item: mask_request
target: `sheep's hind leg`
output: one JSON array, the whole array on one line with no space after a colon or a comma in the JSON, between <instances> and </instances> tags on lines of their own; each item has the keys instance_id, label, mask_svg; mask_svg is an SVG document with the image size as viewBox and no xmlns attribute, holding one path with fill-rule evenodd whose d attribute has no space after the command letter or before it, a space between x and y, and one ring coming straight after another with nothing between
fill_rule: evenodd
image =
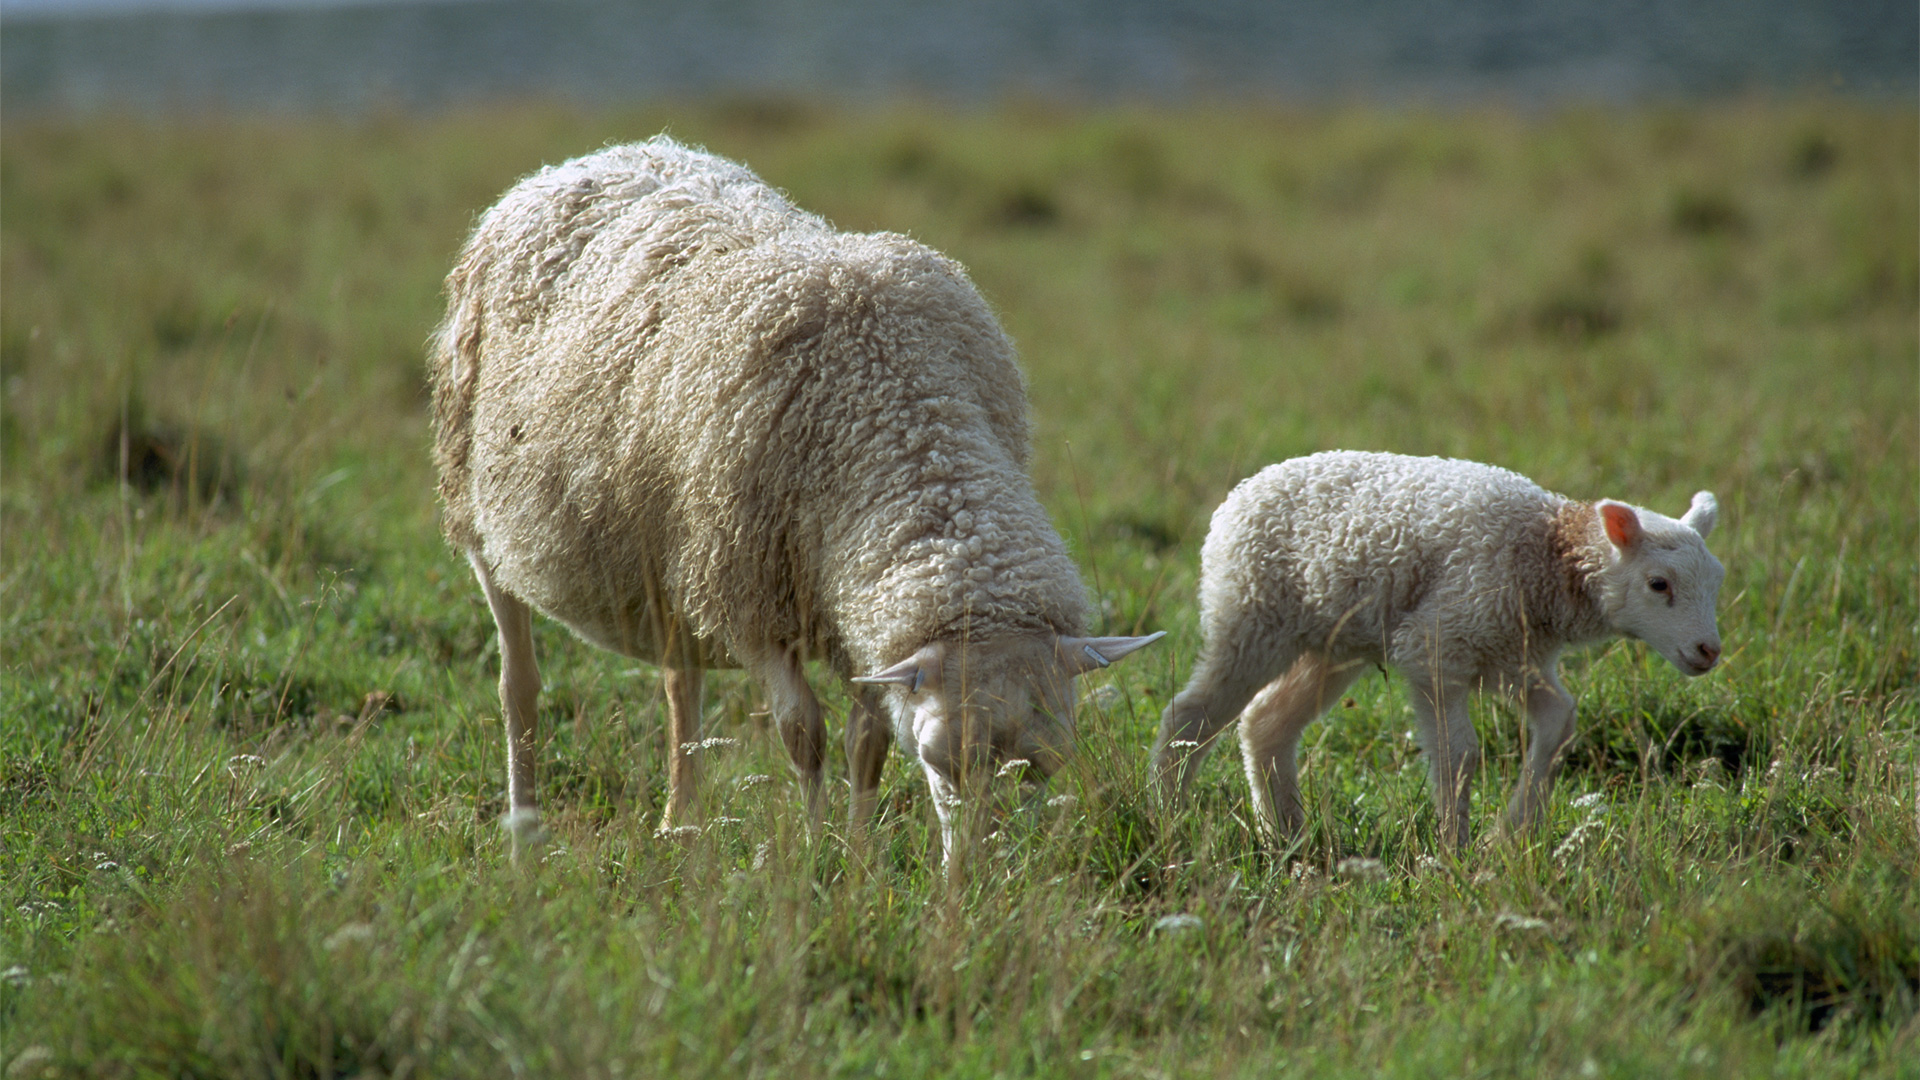
<instances>
[{"instance_id":1,"label":"sheep's hind leg","mask_svg":"<svg viewBox=\"0 0 1920 1080\"><path fill-rule=\"evenodd\" d=\"M1170 808L1183 800L1190 783L1217 736L1237 718L1259 689L1292 666L1298 653L1283 649L1271 654L1263 650L1248 650L1223 656L1212 648L1206 650L1190 681L1165 710L1153 754L1153 775L1163 803Z\"/></svg>"},{"instance_id":2,"label":"sheep's hind leg","mask_svg":"<svg viewBox=\"0 0 1920 1080\"><path fill-rule=\"evenodd\" d=\"M1262 689L1242 713L1240 733L1243 755L1257 820L1270 839L1277 842L1297 833L1304 821L1298 785L1297 749L1303 730L1355 681L1363 669L1357 664L1333 667L1322 654L1303 653L1288 672Z\"/></svg>"},{"instance_id":3,"label":"sheep's hind leg","mask_svg":"<svg viewBox=\"0 0 1920 1080\"><path fill-rule=\"evenodd\" d=\"M892 733L878 693L870 687L854 687L854 702L849 714L845 742L852 794L849 819L852 833L861 836L871 824L878 811L878 788L892 739Z\"/></svg>"},{"instance_id":4,"label":"sheep's hind leg","mask_svg":"<svg viewBox=\"0 0 1920 1080\"><path fill-rule=\"evenodd\" d=\"M1523 832L1538 823L1549 798L1560 753L1574 734L1576 710L1574 700L1549 669L1539 679L1528 686L1524 698L1529 720L1529 744L1520 779L1507 808L1505 826L1509 833Z\"/></svg>"},{"instance_id":5,"label":"sheep's hind leg","mask_svg":"<svg viewBox=\"0 0 1920 1080\"><path fill-rule=\"evenodd\" d=\"M535 790L535 770L538 736L537 698L542 688L531 637L531 608L499 588L478 552L471 552L468 557L484 592L497 626L501 664L499 688L506 734L508 777L508 810L501 820L510 837L511 857L515 864L545 843L547 835L541 821Z\"/></svg>"},{"instance_id":6,"label":"sheep's hind leg","mask_svg":"<svg viewBox=\"0 0 1920 1080\"><path fill-rule=\"evenodd\" d=\"M698 757L700 753L702 692L704 671L698 667L669 667L663 671L663 683L667 698L669 727L668 748L669 766L667 803L658 830L662 834L672 834L676 826L697 825Z\"/></svg>"},{"instance_id":7,"label":"sheep's hind leg","mask_svg":"<svg viewBox=\"0 0 1920 1080\"><path fill-rule=\"evenodd\" d=\"M1433 797L1439 818L1439 834L1443 848L1463 852L1470 838L1470 798L1472 781L1479 764L1478 738L1471 724L1468 707L1470 688L1460 684L1451 684L1437 677L1408 677L1423 750L1428 754Z\"/></svg>"}]
</instances>

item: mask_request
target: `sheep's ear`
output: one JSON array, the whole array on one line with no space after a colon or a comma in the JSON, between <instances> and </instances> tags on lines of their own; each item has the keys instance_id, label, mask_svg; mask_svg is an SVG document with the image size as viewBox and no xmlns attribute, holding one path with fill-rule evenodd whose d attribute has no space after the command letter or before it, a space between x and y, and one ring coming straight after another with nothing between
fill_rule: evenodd
<instances>
[{"instance_id":1,"label":"sheep's ear","mask_svg":"<svg viewBox=\"0 0 1920 1080\"><path fill-rule=\"evenodd\" d=\"M1714 528L1717 518L1717 501L1710 491L1700 491L1694 495L1689 509L1680 521L1703 538L1707 537Z\"/></svg>"},{"instance_id":2,"label":"sheep's ear","mask_svg":"<svg viewBox=\"0 0 1920 1080\"><path fill-rule=\"evenodd\" d=\"M1598 507L1608 539L1619 550L1626 552L1633 550L1644 534L1636 512L1633 507L1611 500L1601 500Z\"/></svg>"},{"instance_id":3,"label":"sheep's ear","mask_svg":"<svg viewBox=\"0 0 1920 1080\"><path fill-rule=\"evenodd\" d=\"M930 680L937 683L940 671L941 653L937 645L927 645L907 659L873 674L853 677L850 681L863 684L892 685L904 686L912 694L922 690Z\"/></svg>"},{"instance_id":4,"label":"sheep's ear","mask_svg":"<svg viewBox=\"0 0 1920 1080\"><path fill-rule=\"evenodd\" d=\"M1063 636L1057 639L1056 647L1063 664L1073 676L1106 667L1132 653L1165 637L1167 632L1161 631L1149 635L1136 637L1073 637Z\"/></svg>"}]
</instances>

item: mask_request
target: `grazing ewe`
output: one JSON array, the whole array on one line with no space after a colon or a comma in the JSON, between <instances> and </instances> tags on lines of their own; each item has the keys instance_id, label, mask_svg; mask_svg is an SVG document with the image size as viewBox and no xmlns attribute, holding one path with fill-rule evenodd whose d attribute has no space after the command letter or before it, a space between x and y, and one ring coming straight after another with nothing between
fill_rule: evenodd
<instances>
[{"instance_id":1,"label":"grazing ewe","mask_svg":"<svg viewBox=\"0 0 1920 1080\"><path fill-rule=\"evenodd\" d=\"M858 686L846 737L856 829L873 815L889 737L882 697L899 740L925 767L950 853L953 812L965 778L990 772L994 760L1025 759L1043 779L1072 748L1074 676L1122 657L1154 638L1085 638L1086 592L1024 471L1029 447L1024 386L1010 343L959 265L899 234L846 235L796 208L743 167L661 138L583 156L520 181L482 218L447 281L448 312L433 341L431 383L445 534L471 561L498 625L514 854L541 835L534 786L538 689L529 608L549 614L594 645L662 665L670 720L668 830L692 813L703 669L742 666L763 688L817 824L826 734L802 662L819 657Z\"/></svg>"},{"instance_id":2,"label":"grazing ewe","mask_svg":"<svg viewBox=\"0 0 1920 1080\"><path fill-rule=\"evenodd\" d=\"M1473 462L1374 453L1328 452L1273 465L1238 485L1216 511L1203 549L1200 600L1204 646L1191 679L1164 714L1154 756L1156 779L1170 805L1181 796L1214 736L1237 718L1255 808L1263 827L1279 837L1302 825L1295 755L1302 730L1370 666L1390 663L1408 682L1444 837L1463 847L1468 839L1469 787L1479 751L1466 706L1470 690L1497 686L1521 697L1529 714L1530 746L1505 821L1515 831L1536 821L1549 793L1556 756L1573 734L1575 705L1556 675L1557 658L1565 646L1622 633L1643 640L1690 677L1707 673L1722 654L1713 608L1725 571L1702 542L1716 521L1712 493L1699 492L1680 521L1611 500L1581 504L1549 493L1517 473Z\"/></svg>"}]
</instances>

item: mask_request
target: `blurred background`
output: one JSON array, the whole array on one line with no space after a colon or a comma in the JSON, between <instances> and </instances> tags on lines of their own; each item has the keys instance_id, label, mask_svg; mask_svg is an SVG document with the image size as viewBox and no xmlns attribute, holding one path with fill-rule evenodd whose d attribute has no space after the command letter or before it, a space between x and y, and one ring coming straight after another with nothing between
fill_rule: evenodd
<instances>
[{"instance_id":1,"label":"blurred background","mask_svg":"<svg viewBox=\"0 0 1920 1080\"><path fill-rule=\"evenodd\" d=\"M537 96L588 104L716 94L796 95L868 103L902 94L965 104L1013 96L1087 102L1496 100L1526 105L1817 90L1895 98L1915 94L1920 14L1904 0L1478 0L1442 3L1425 0L1208 0L959 0L947 3L890 3L883 0L431 0L343 3L292 0L9 0L0 7L0 93L8 110L97 107L286 109L440 105L477 99Z\"/></svg>"},{"instance_id":2,"label":"blurred background","mask_svg":"<svg viewBox=\"0 0 1920 1080\"><path fill-rule=\"evenodd\" d=\"M1920 7L1911 0L944 0L465 0L340 4L223 0L0 0L0 1067L6 1075L362 1076L637 1075L923 1076L1601 1075L1678 1077L1892 1075L1920 1032L1920 879L1913 874L1920 744ZM925 784L904 760L888 768L881 851L868 869L803 842L784 752L743 676L709 678L705 732L741 738L702 760L714 828L692 849L654 841L668 759L658 672L538 622L546 821L559 841L536 895L504 867L494 627L464 561L438 533L423 351L444 307L440 284L479 212L539 165L664 131L737 160L841 229L902 231L962 262L1019 346L1033 412L1032 479L1098 602L1093 633L1171 632L1165 644L1091 682L1059 814L996 848L968 903L945 887ZM1582 714L1543 841L1440 869L1424 768L1400 687L1369 675L1302 744L1312 823L1302 849L1278 858L1252 834L1236 748L1214 752L1195 785L1195 812L1164 833L1143 776L1158 718L1199 651L1196 574L1210 514L1234 483L1265 463L1338 446L1496 461L1576 498L1614 497L1675 514L1703 487L1720 498L1722 671L1687 682L1630 642L1569 657ZM1519 766L1519 718L1483 700L1479 829L1491 828ZM836 729L850 702L825 671L813 680Z\"/></svg>"}]
</instances>

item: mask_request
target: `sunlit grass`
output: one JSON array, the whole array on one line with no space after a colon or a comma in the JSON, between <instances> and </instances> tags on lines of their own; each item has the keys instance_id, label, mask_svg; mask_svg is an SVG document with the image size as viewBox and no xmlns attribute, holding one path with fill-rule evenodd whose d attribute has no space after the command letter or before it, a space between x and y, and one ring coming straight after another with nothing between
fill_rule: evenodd
<instances>
[{"instance_id":1,"label":"sunlit grass","mask_svg":"<svg viewBox=\"0 0 1920 1080\"><path fill-rule=\"evenodd\" d=\"M1912 1072L1920 975L1915 693L1920 671L1920 217L1914 113L1821 101L1525 116L1501 112L839 111L751 102L621 114L531 108L354 122L8 121L0 147L0 1066L12 1075L1269 1075L1288 1067L1317 1074L1804 1075ZM1102 632L1170 629L1170 641L1089 682L1080 758L1045 805L1009 824L949 881L917 771L891 764L872 845L806 838L787 768L752 688L734 674L709 679L708 729L740 740L710 756L705 797L716 826L686 845L651 836L664 796L663 701L656 672L542 627L544 788L557 848L525 874L505 864L492 627L464 565L437 538L420 365L443 274L477 211L534 166L663 129L740 160L844 228L904 230L966 263L1020 345L1035 408L1035 482L1098 596ZM1269 461L1336 446L1459 455L1515 467L1557 490L1678 510L1702 486L1720 496L1724 670L1690 682L1632 643L1587 650L1567 665L1582 724L1539 838L1442 860L1400 689L1363 679L1303 743L1309 828L1290 854L1256 844L1234 748L1207 763L1190 813L1164 827L1143 786L1147 743L1198 647L1193 588L1208 515L1233 482ZM1490 701L1474 711L1487 754L1474 821L1486 833L1517 773L1520 718Z\"/></svg>"}]
</instances>

